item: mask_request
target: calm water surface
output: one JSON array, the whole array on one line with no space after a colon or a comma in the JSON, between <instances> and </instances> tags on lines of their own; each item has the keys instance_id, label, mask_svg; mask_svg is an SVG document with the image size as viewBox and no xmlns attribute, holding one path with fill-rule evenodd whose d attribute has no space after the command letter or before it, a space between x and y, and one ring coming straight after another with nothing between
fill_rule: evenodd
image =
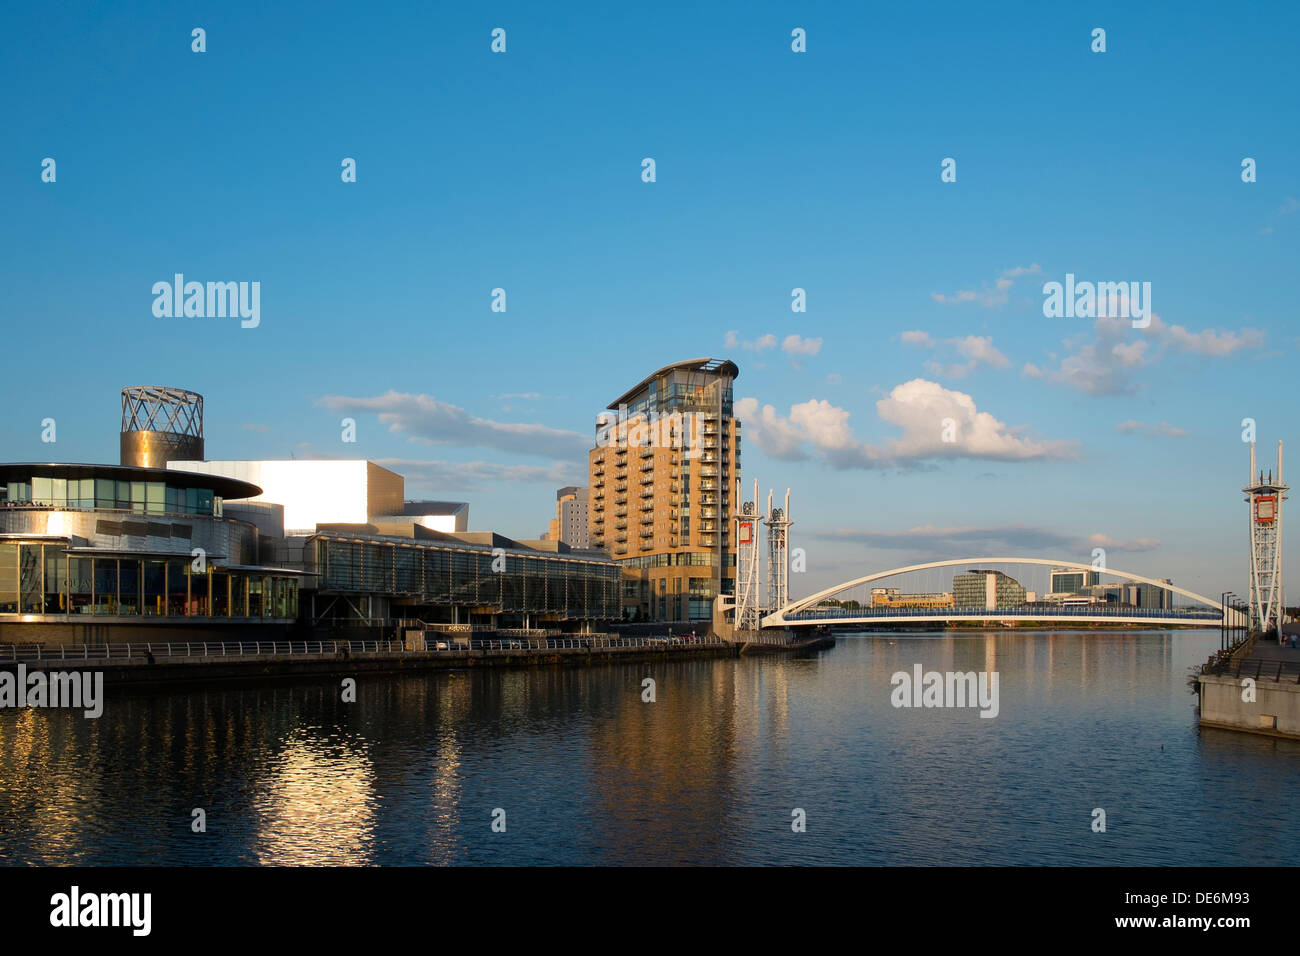
<instances>
[{"instance_id":1,"label":"calm water surface","mask_svg":"<svg viewBox=\"0 0 1300 956\"><path fill-rule=\"evenodd\" d=\"M1218 645L1218 632L1026 633L998 632L849 635L818 656L520 671L468 671L416 677L359 679L357 704L341 704L338 682L151 694L112 692L98 721L65 711L0 711L0 862L7 864L1160 864L1294 864L1300 861L1300 836L1294 823L1300 744L1199 728L1186 675ZM938 671L998 671L1001 713L982 720L977 709L896 709L890 703L890 675L916 664ZM657 681L657 702L642 703L640 684L647 675ZM206 810L207 833L191 833L191 810ZM791 832L791 809L806 810L807 832ZM1107 833L1090 831L1095 807L1107 812ZM493 808L506 810L506 833L491 831Z\"/></svg>"}]
</instances>

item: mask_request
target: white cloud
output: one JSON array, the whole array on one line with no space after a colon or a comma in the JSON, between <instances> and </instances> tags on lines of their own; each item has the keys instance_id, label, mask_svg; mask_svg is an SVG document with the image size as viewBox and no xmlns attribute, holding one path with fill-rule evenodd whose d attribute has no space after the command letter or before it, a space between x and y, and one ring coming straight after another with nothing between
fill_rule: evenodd
<instances>
[{"instance_id":1,"label":"white cloud","mask_svg":"<svg viewBox=\"0 0 1300 956\"><path fill-rule=\"evenodd\" d=\"M879 420L900 430L902 435L878 446L857 440L849 423L850 412L825 400L816 399L791 406L789 417L779 415L771 405L760 406L754 397L741 399L736 406L738 416L744 421L746 431L766 454L785 459L818 458L836 468L869 468L944 458L973 458L1010 461L1072 458L1078 456L1074 443L1036 440L978 410L971 396L923 379L915 379L897 386L875 405ZM951 419L953 442L944 441L947 419Z\"/></svg>"},{"instance_id":2,"label":"white cloud","mask_svg":"<svg viewBox=\"0 0 1300 956\"><path fill-rule=\"evenodd\" d=\"M1194 333L1177 324L1167 325L1153 314L1150 328L1155 336L1164 340L1171 349L1181 352L1216 357L1226 356L1235 351L1262 347L1264 339L1263 333L1252 329L1246 329L1238 332L1209 329Z\"/></svg>"},{"instance_id":3,"label":"white cloud","mask_svg":"<svg viewBox=\"0 0 1300 956\"><path fill-rule=\"evenodd\" d=\"M1135 552L1153 550L1159 546L1159 539L1147 538L1117 539L1105 534L1097 533L1088 536L1087 543L1089 547L1101 547L1109 550Z\"/></svg>"},{"instance_id":4,"label":"white cloud","mask_svg":"<svg viewBox=\"0 0 1300 956\"><path fill-rule=\"evenodd\" d=\"M1020 524L999 526L944 526L925 525L899 531L891 530L844 528L805 531L808 538L848 542L882 549L927 552L935 556L948 558L961 553L1052 553L1067 560L1071 554L1090 561L1092 547L1105 547L1108 551L1125 552L1148 551L1159 547L1159 540L1151 538L1118 539L1102 534L1070 534L1054 528Z\"/></svg>"},{"instance_id":5,"label":"white cloud","mask_svg":"<svg viewBox=\"0 0 1300 956\"><path fill-rule=\"evenodd\" d=\"M1163 421L1157 424L1148 424L1130 419L1115 426L1115 431L1122 434L1141 434L1148 437L1164 436L1171 437L1185 437L1189 432Z\"/></svg>"},{"instance_id":6,"label":"white cloud","mask_svg":"<svg viewBox=\"0 0 1300 956\"><path fill-rule=\"evenodd\" d=\"M726 333L725 346L730 349L739 347L751 351L762 351L777 347L778 341L774 334L766 334L753 341L742 341L737 331L733 330Z\"/></svg>"},{"instance_id":7,"label":"white cloud","mask_svg":"<svg viewBox=\"0 0 1300 956\"><path fill-rule=\"evenodd\" d=\"M1167 324L1154 314L1146 329L1134 329L1130 320L1102 316L1093 323L1094 339L1079 336L1066 340L1067 353L1055 369L1041 369L1031 363L1025 365L1023 373L1026 377L1042 378L1071 387L1090 395L1130 395L1138 391L1133 372L1154 364L1170 353L1223 357L1237 351L1262 347L1264 340L1263 333L1256 330L1224 331L1209 329L1193 333L1181 325Z\"/></svg>"},{"instance_id":8,"label":"white cloud","mask_svg":"<svg viewBox=\"0 0 1300 956\"><path fill-rule=\"evenodd\" d=\"M425 394L400 393L391 390L381 395L372 397L326 395L315 402L337 413L354 414L375 413L390 432L405 433L410 441L423 444L471 447L488 447L510 452L558 458L568 458L585 454L589 446L587 436L538 424L499 422L471 415L463 409Z\"/></svg>"},{"instance_id":9,"label":"white cloud","mask_svg":"<svg viewBox=\"0 0 1300 956\"><path fill-rule=\"evenodd\" d=\"M931 296L934 301L941 304L958 304L977 301L985 307L992 308L1004 305L1009 299L1009 290L1014 284L1014 280L1020 276L1041 273L1041 267L1036 262L1028 266L1017 266L1003 271L994 281L991 286L986 281L979 290L970 289L958 291L950 295L932 292Z\"/></svg>"},{"instance_id":10,"label":"white cloud","mask_svg":"<svg viewBox=\"0 0 1300 956\"><path fill-rule=\"evenodd\" d=\"M948 343L954 345L962 356L973 362L982 363L999 368L1006 368L1010 363L1006 356L993 346L991 337L985 337L970 335L960 339L948 339Z\"/></svg>"},{"instance_id":11,"label":"white cloud","mask_svg":"<svg viewBox=\"0 0 1300 956\"><path fill-rule=\"evenodd\" d=\"M398 472L406 478L407 491L422 494L441 494L453 490L475 490L501 483L539 483L555 487L571 484L584 484L587 477L586 466L576 462L556 462L547 466L521 465L509 465L480 461L462 462L430 461L388 458L375 460L377 464Z\"/></svg>"},{"instance_id":12,"label":"white cloud","mask_svg":"<svg viewBox=\"0 0 1300 956\"><path fill-rule=\"evenodd\" d=\"M925 348L933 348L935 344L933 337L928 332L921 330L909 330L901 333L901 341L905 344L913 345Z\"/></svg>"},{"instance_id":13,"label":"white cloud","mask_svg":"<svg viewBox=\"0 0 1300 956\"><path fill-rule=\"evenodd\" d=\"M820 350L823 342L823 338L802 338L797 334L790 334L782 341L782 349L789 354L815 356Z\"/></svg>"},{"instance_id":14,"label":"white cloud","mask_svg":"<svg viewBox=\"0 0 1300 956\"><path fill-rule=\"evenodd\" d=\"M986 337L970 335L963 338L951 338L945 340L945 344L951 347L966 361L962 363L944 364L935 360L925 362L925 368L934 375L947 378L963 378L976 369L978 365L985 364L995 368L1007 368L1010 364L1009 359L993 345L991 337Z\"/></svg>"}]
</instances>

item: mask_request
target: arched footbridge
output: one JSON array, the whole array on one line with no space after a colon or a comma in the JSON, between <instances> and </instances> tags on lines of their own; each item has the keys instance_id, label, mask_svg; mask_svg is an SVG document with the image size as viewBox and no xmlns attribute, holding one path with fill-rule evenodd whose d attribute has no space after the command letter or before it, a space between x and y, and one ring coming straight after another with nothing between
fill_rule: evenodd
<instances>
[{"instance_id":1,"label":"arched footbridge","mask_svg":"<svg viewBox=\"0 0 1300 956\"><path fill-rule=\"evenodd\" d=\"M1203 627L1242 626L1247 622L1242 612L1223 606L1220 601L1160 580L1113 568L1100 568L1090 564L1057 559L1014 557L979 557L944 560L881 571L845 582L790 603L760 619L763 627L793 627L823 625L870 625L959 621L1097 623L1140 625L1178 625ZM990 608L987 601L972 603L958 600L955 585L948 605L941 602L949 596L932 593L912 595L916 600L910 603L908 593L875 601L870 598L870 586L891 578L958 567L980 572L1007 565L1046 568L1097 575L1099 584L1108 583L1102 578L1118 578L1123 584L1136 584L1169 592L1169 599L1159 602L1168 606L1134 606L1123 603L1066 603L1022 600L1004 603L1000 596ZM1184 598L1184 604L1175 604L1174 596ZM844 599L858 591L858 600ZM1013 579L1011 591L1020 583Z\"/></svg>"}]
</instances>

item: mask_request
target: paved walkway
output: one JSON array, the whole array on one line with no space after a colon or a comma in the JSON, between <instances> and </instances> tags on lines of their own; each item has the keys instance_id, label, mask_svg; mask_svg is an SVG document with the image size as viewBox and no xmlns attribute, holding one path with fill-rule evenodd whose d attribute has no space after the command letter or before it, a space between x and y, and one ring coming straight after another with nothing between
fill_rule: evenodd
<instances>
[{"instance_id":1,"label":"paved walkway","mask_svg":"<svg viewBox=\"0 0 1300 956\"><path fill-rule=\"evenodd\" d=\"M1248 658L1249 660L1282 661L1300 664L1300 648L1295 648L1279 646L1275 643L1270 643L1260 639L1256 644Z\"/></svg>"}]
</instances>

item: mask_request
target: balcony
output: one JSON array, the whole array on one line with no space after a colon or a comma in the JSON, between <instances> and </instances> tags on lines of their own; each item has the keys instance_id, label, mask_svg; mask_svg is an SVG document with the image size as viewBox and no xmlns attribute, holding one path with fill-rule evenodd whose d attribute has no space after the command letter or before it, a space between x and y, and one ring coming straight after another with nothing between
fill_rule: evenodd
<instances>
[{"instance_id":1,"label":"balcony","mask_svg":"<svg viewBox=\"0 0 1300 956\"><path fill-rule=\"evenodd\" d=\"M703 477L716 477L718 474L718 470L716 466L708 465L700 467L700 475Z\"/></svg>"},{"instance_id":2,"label":"balcony","mask_svg":"<svg viewBox=\"0 0 1300 956\"><path fill-rule=\"evenodd\" d=\"M639 536L643 539L652 538L654 533L652 529L644 529L640 531Z\"/></svg>"},{"instance_id":3,"label":"balcony","mask_svg":"<svg viewBox=\"0 0 1300 956\"><path fill-rule=\"evenodd\" d=\"M627 520L619 520L615 522L615 526L616 530L622 531L626 530L627 526Z\"/></svg>"},{"instance_id":4,"label":"balcony","mask_svg":"<svg viewBox=\"0 0 1300 956\"><path fill-rule=\"evenodd\" d=\"M643 512L652 511L654 510L654 506L653 502L646 502L641 504L640 509Z\"/></svg>"}]
</instances>

